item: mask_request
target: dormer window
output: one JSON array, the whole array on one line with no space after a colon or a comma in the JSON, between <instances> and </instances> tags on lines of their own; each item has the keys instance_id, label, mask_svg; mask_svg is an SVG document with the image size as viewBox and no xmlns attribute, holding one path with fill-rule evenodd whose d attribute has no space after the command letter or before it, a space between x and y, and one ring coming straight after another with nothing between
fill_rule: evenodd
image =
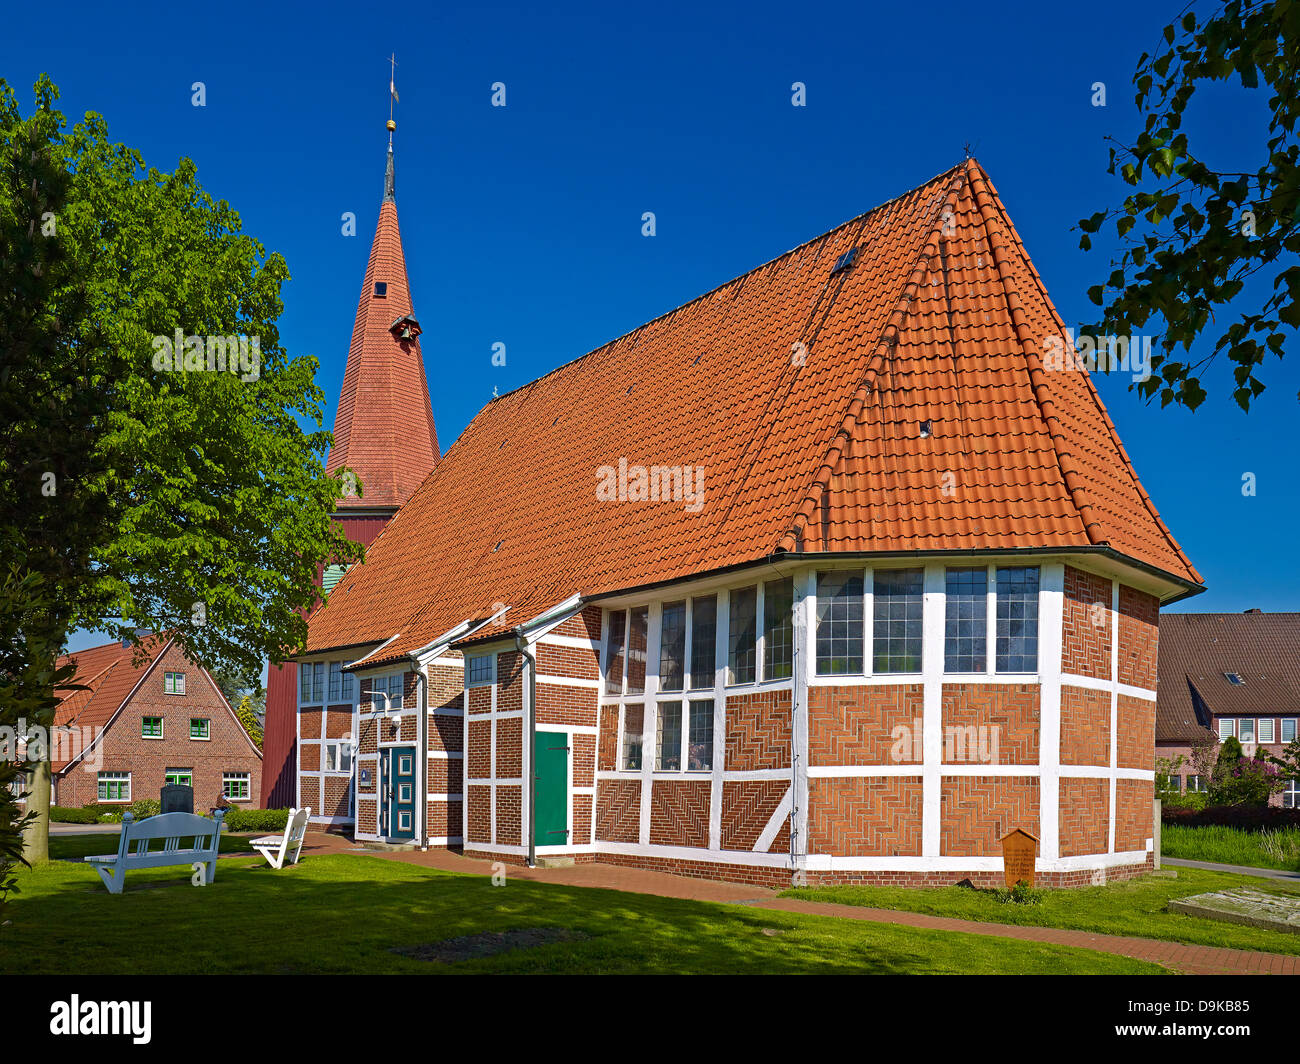
<instances>
[{"instance_id":1,"label":"dormer window","mask_svg":"<svg viewBox=\"0 0 1300 1064\"><path fill-rule=\"evenodd\" d=\"M389 327L389 331L400 341L406 342L417 339L422 331L417 319L408 314L396 319Z\"/></svg>"},{"instance_id":2,"label":"dormer window","mask_svg":"<svg viewBox=\"0 0 1300 1064\"><path fill-rule=\"evenodd\" d=\"M385 298L387 293L387 282L374 282L374 295L378 298Z\"/></svg>"}]
</instances>

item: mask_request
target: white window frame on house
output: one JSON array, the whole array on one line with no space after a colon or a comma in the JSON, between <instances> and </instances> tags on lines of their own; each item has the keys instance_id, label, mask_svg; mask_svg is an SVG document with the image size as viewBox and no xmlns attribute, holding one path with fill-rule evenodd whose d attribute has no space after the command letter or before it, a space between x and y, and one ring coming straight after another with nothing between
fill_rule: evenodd
<instances>
[{"instance_id":1,"label":"white window frame on house","mask_svg":"<svg viewBox=\"0 0 1300 1064\"><path fill-rule=\"evenodd\" d=\"M682 692L669 692L667 696L656 698L655 755L654 771L657 775L708 774L712 772L715 746L713 731L714 727L715 701L710 691L708 697L683 697ZM666 749L664 740L667 734L663 726L666 715L675 711L677 718L677 736L672 749ZM698 760L703 762L691 767L691 751L696 744L707 750ZM691 739L707 731L707 743L693 744Z\"/></svg>"},{"instance_id":2,"label":"white window frame on house","mask_svg":"<svg viewBox=\"0 0 1300 1064\"><path fill-rule=\"evenodd\" d=\"M326 688L325 683L326 663L321 661L300 663L299 668L299 676L300 686L299 697L300 705L324 705L326 697Z\"/></svg>"},{"instance_id":3,"label":"white window frame on house","mask_svg":"<svg viewBox=\"0 0 1300 1064\"><path fill-rule=\"evenodd\" d=\"M183 672L168 671L164 673L164 693L170 695L184 695L186 692L186 674Z\"/></svg>"},{"instance_id":4,"label":"white window frame on house","mask_svg":"<svg viewBox=\"0 0 1300 1064\"><path fill-rule=\"evenodd\" d=\"M1273 718L1259 718L1256 725L1257 742L1261 744L1274 744L1276 731Z\"/></svg>"},{"instance_id":5,"label":"white window frame on house","mask_svg":"<svg viewBox=\"0 0 1300 1064\"><path fill-rule=\"evenodd\" d=\"M165 768L163 786L174 785L178 785L187 786L193 788L193 768Z\"/></svg>"},{"instance_id":6,"label":"white window frame on house","mask_svg":"<svg viewBox=\"0 0 1300 1064\"><path fill-rule=\"evenodd\" d=\"M344 672L342 668L345 662L340 660L328 662L328 681L327 698L329 703L334 704L354 701L355 676L350 672Z\"/></svg>"},{"instance_id":7,"label":"white window frame on house","mask_svg":"<svg viewBox=\"0 0 1300 1064\"><path fill-rule=\"evenodd\" d=\"M388 673L371 678L371 688L370 703L372 712L398 712L404 708L404 696L405 674L400 672ZM387 697L376 697L382 695Z\"/></svg>"},{"instance_id":8,"label":"white window frame on house","mask_svg":"<svg viewBox=\"0 0 1300 1064\"><path fill-rule=\"evenodd\" d=\"M467 688L473 687L490 686L495 682L495 668L496 654L489 654L469 656L466 661L465 672L465 683Z\"/></svg>"},{"instance_id":9,"label":"white window frame on house","mask_svg":"<svg viewBox=\"0 0 1300 1064\"><path fill-rule=\"evenodd\" d=\"M190 718L190 730L189 739L196 741L210 741L210 726L211 722L210 718ZM195 724L200 724L199 734L195 734Z\"/></svg>"},{"instance_id":10,"label":"white window frame on house","mask_svg":"<svg viewBox=\"0 0 1300 1064\"><path fill-rule=\"evenodd\" d=\"M1217 723L1217 731L1219 742L1223 742L1230 737L1235 737L1236 733L1236 722L1234 718L1226 717L1219 717Z\"/></svg>"},{"instance_id":11,"label":"white window frame on house","mask_svg":"<svg viewBox=\"0 0 1300 1064\"><path fill-rule=\"evenodd\" d=\"M1279 738L1281 743L1289 743L1295 740L1297 733L1297 726L1298 718L1280 718L1280 733ZM1290 734L1288 738L1288 731Z\"/></svg>"},{"instance_id":12,"label":"white window frame on house","mask_svg":"<svg viewBox=\"0 0 1300 1064\"><path fill-rule=\"evenodd\" d=\"M1240 718L1238 722L1238 737L1240 742L1245 743L1256 743L1256 722L1254 718Z\"/></svg>"},{"instance_id":13,"label":"white window frame on house","mask_svg":"<svg viewBox=\"0 0 1300 1064\"><path fill-rule=\"evenodd\" d=\"M110 771L100 771L97 776L97 801L103 803L128 804L132 801L131 794L132 784L130 772ZM107 789L115 785L119 790L119 797L106 797ZM120 794L120 789L124 784L125 790L125 795Z\"/></svg>"},{"instance_id":14,"label":"white window frame on house","mask_svg":"<svg viewBox=\"0 0 1300 1064\"><path fill-rule=\"evenodd\" d=\"M223 772L222 779L222 793L227 801L240 802L251 801L251 772ZM231 793L232 787L238 791L242 788L242 793Z\"/></svg>"},{"instance_id":15,"label":"white window frame on house","mask_svg":"<svg viewBox=\"0 0 1300 1064\"><path fill-rule=\"evenodd\" d=\"M1189 774L1186 778L1186 789L1187 793L1199 793L1203 792L1207 789L1201 776L1197 774Z\"/></svg>"},{"instance_id":16,"label":"white window frame on house","mask_svg":"<svg viewBox=\"0 0 1300 1064\"><path fill-rule=\"evenodd\" d=\"M153 740L160 740L164 738L165 732L164 717L156 715L142 715L141 735L142 739ZM150 734L147 730L146 721L157 721L157 734Z\"/></svg>"},{"instance_id":17,"label":"white window frame on house","mask_svg":"<svg viewBox=\"0 0 1300 1064\"><path fill-rule=\"evenodd\" d=\"M1300 781L1295 778L1291 778L1285 781L1285 786L1282 792L1281 803L1284 808L1300 808Z\"/></svg>"},{"instance_id":18,"label":"white window frame on house","mask_svg":"<svg viewBox=\"0 0 1300 1064\"><path fill-rule=\"evenodd\" d=\"M350 775L352 770L353 751L351 742L344 740L329 740L321 743L321 771L327 773L338 773Z\"/></svg>"}]
</instances>

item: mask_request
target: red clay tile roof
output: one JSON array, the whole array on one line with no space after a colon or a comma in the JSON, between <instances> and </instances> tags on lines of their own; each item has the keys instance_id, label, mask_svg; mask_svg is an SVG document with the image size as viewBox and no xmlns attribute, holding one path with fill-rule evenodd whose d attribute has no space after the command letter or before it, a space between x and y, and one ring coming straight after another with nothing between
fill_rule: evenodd
<instances>
[{"instance_id":1,"label":"red clay tile roof","mask_svg":"<svg viewBox=\"0 0 1300 1064\"><path fill-rule=\"evenodd\" d=\"M1300 716L1300 613L1191 614L1171 613L1160 616L1158 692L1156 736L1158 742L1184 742L1204 733L1197 712L1198 697L1207 715ZM1237 686L1227 679L1226 673L1238 674L1245 682Z\"/></svg>"},{"instance_id":2,"label":"red clay tile roof","mask_svg":"<svg viewBox=\"0 0 1300 1064\"><path fill-rule=\"evenodd\" d=\"M337 500L339 508L396 507L405 502L437 463L440 454L418 338L402 342L389 330L395 321L413 313L395 202L388 194L383 200L358 305L334 428L334 445L325 463L328 473L350 467L361 481L362 496ZM386 296L375 295L375 282L386 283Z\"/></svg>"},{"instance_id":3,"label":"red clay tile roof","mask_svg":"<svg viewBox=\"0 0 1300 1064\"><path fill-rule=\"evenodd\" d=\"M84 690L61 688L54 692L62 699L55 709L55 727L103 728L169 644L169 640L151 637L144 639L137 662L135 649L116 642L62 656L58 662L59 667L73 661L77 669L73 683L84 686ZM51 767L57 772L67 765L67 761L55 761Z\"/></svg>"},{"instance_id":4,"label":"red clay tile roof","mask_svg":"<svg viewBox=\"0 0 1300 1064\"><path fill-rule=\"evenodd\" d=\"M496 631L524 622L573 594L595 595L760 560L778 551L884 551L937 549L1110 547L1189 585L1201 582L1147 499L1086 373L1043 372L1041 339L1065 330L982 168L970 161L485 406L310 623L309 652L396 638L374 661L391 660L426 644L466 618L486 618L500 602L512 607ZM679 502L601 502L595 493L601 467L618 467L621 458L630 465L702 468L703 505L694 513ZM852 266L833 272L842 254L857 248Z\"/></svg>"}]
</instances>

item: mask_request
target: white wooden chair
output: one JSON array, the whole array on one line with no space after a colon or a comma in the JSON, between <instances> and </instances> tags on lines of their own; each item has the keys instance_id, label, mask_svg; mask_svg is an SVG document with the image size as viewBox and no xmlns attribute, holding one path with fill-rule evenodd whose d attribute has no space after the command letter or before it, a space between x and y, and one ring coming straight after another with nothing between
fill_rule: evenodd
<instances>
[{"instance_id":1,"label":"white wooden chair","mask_svg":"<svg viewBox=\"0 0 1300 1064\"><path fill-rule=\"evenodd\" d=\"M304 841L307 825L311 812L310 807L290 810L283 835L264 836L250 841L250 845L265 857L269 864L276 869L281 869L291 852L289 863L296 864Z\"/></svg>"},{"instance_id":2,"label":"white wooden chair","mask_svg":"<svg viewBox=\"0 0 1300 1064\"><path fill-rule=\"evenodd\" d=\"M178 812L156 815L137 822L130 811L124 812L117 854L86 857L84 861L93 865L111 894L121 894L127 869L202 864L202 885L210 884L214 879L224 812L219 809L210 819L189 813ZM150 850L151 843L160 839L164 840L161 849ZM190 846L181 847L182 839L190 841Z\"/></svg>"}]
</instances>

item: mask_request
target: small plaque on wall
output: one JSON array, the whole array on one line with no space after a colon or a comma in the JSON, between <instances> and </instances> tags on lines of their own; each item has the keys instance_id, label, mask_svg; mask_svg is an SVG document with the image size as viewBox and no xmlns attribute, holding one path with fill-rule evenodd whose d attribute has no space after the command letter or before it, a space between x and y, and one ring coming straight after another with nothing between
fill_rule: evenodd
<instances>
[{"instance_id":1,"label":"small plaque on wall","mask_svg":"<svg viewBox=\"0 0 1300 1064\"><path fill-rule=\"evenodd\" d=\"M359 768L359 781L361 786L365 787L369 786L371 778L371 770L368 768Z\"/></svg>"}]
</instances>

